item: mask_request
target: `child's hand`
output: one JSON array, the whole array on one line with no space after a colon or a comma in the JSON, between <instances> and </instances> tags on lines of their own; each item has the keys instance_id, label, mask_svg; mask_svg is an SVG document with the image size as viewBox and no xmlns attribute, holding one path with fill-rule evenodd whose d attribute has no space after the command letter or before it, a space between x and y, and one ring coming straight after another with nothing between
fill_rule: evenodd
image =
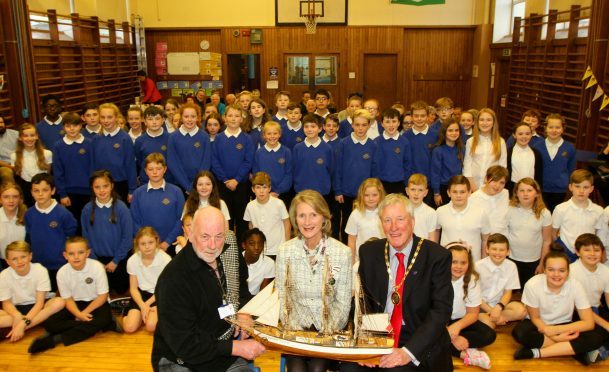
<instances>
[{"instance_id":1,"label":"child's hand","mask_svg":"<svg viewBox=\"0 0 609 372\"><path fill-rule=\"evenodd\" d=\"M91 314L83 312L79 312L76 316L77 320L88 322L92 320L93 318L93 316Z\"/></svg>"},{"instance_id":2,"label":"child's hand","mask_svg":"<svg viewBox=\"0 0 609 372\"><path fill-rule=\"evenodd\" d=\"M128 203L132 203L133 196L132 194L128 194L128 195L127 199Z\"/></svg>"},{"instance_id":3,"label":"child's hand","mask_svg":"<svg viewBox=\"0 0 609 372\"><path fill-rule=\"evenodd\" d=\"M570 341L575 339L579 337L579 332L577 331L569 331L561 333L560 333L554 336L549 337L554 341L557 342L561 342Z\"/></svg>"},{"instance_id":4,"label":"child's hand","mask_svg":"<svg viewBox=\"0 0 609 372\"><path fill-rule=\"evenodd\" d=\"M9 338L11 342L15 342L21 339L24 335L25 330L26 326L24 321L21 321L12 327L12 329L6 337Z\"/></svg>"},{"instance_id":5,"label":"child's hand","mask_svg":"<svg viewBox=\"0 0 609 372\"><path fill-rule=\"evenodd\" d=\"M495 305L489 314L489 316L494 323L498 322L501 315L502 309L500 306L496 305Z\"/></svg>"},{"instance_id":6,"label":"child's hand","mask_svg":"<svg viewBox=\"0 0 609 372\"><path fill-rule=\"evenodd\" d=\"M110 261L109 263L105 265L105 270L110 273L112 273L116 270L117 266L118 265L113 262L114 261Z\"/></svg>"},{"instance_id":7,"label":"child's hand","mask_svg":"<svg viewBox=\"0 0 609 372\"><path fill-rule=\"evenodd\" d=\"M462 351L468 348L469 347L469 343L467 339L466 339L462 336L457 336L452 342L453 345L457 350Z\"/></svg>"},{"instance_id":8,"label":"child's hand","mask_svg":"<svg viewBox=\"0 0 609 372\"><path fill-rule=\"evenodd\" d=\"M436 205L436 206L440 207L442 204L442 196L439 194L435 194L434 197L434 201Z\"/></svg>"},{"instance_id":9,"label":"child's hand","mask_svg":"<svg viewBox=\"0 0 609 372\"><path fill-rule=\"evenodd\" d=\"M65 197L60 199L60 204L65 207L67 207L71 206L71 201L69 197Z\"/></svg>"},{"instance_id":10,"label":"child's hand","mask_svg":"<svg viewBox=\"0 0 609 372\"><path fill-rule=\"evenodd\" d=\"M275 192L271 192L270 194L274 197L279 198L279 194Z\"/></svg>"},{"instance_id":11,"label":"child's hand","mask_svg":"<svg viewBox=\"0 0 609 372\"><path fill-rule=\"evenodd\" d=\"M142 315L142 319L145 323L146 322L150 311L150 307L146 304L144 304L140 309L141 315Z\"/></svg>"},{"instance_id":12,"label":"child's hand","mask_svg":"<svg viewBox=\"0 0 609 372\"><path fill-rule=\"evenodd\" d=\"M535 271L536 276L538 274L540 274L544 272L543 262L542 264L541 260Z\"/></svg>"},{"instance_id":13,"label":"child's hand","mask_svg":"<svg viewBox=\"0 0 609 372\"><path fill-rule=\"evenodd\" d=\"M459 336L460 330L458 327L456 327L454 323L447 327L448 332L450 336L451 340L453 340L453 341Z\"/></svg>"},{"instance_id":14,"label":"child's hand","mask_svg":"<svg viewBox=\"0 0 609 372\"><path fill-rule=\"evenodd\" d=\"M343 195L336 195L335 198L336 201L342 204L343 202L344 204L344 199Z\"/></svg>"},{"instance_id":15,"label":"child's hand","mask_svg":"<svg viewBox=\"0 0 609 372\"><path fill-rule=\"evenodd\" d=\"M175 244L179 244L180 246L185 247L187 245L188 241L185 236L178 236L176 239L176 240Z\"/></svg>"},{"instance_id":16,"label":"child's hand","mask_svg":"<svg viewBox=\"0 0 609 372\"><path fill-rule=\"evenodd\" d=\"M162 242L159 246L162 250L166 252L169 246L169 243L165 242Z\"/></svg>"},{"instance_id":17,"label":"child's hand","mask_svg":"<svg viewBox=\"0 0 609 372\"><path fill-rule=\"evenodd\" d=\"M225 181L225 186L230 190L234 192L238 184L238 181L234 179L230 179L230 180Z\"/></svg>"}]
</instances>

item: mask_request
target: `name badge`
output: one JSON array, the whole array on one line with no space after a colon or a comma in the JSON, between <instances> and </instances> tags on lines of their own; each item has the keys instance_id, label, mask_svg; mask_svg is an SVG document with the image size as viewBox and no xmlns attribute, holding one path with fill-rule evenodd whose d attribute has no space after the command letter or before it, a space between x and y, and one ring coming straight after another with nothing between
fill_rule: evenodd
<instances>
[{"instance_id":1,"label":"name badge","mask_svg":"<svg viewBox=\"0 0 609 372\"><path fill-rule=\"evenodd\" d=\"M229 304L221 306L218 308L218 312L221 319L223 319L227 317L235 315L235 313L236 313L233 305L232 304Z\"/></svg>"}]
</instances>

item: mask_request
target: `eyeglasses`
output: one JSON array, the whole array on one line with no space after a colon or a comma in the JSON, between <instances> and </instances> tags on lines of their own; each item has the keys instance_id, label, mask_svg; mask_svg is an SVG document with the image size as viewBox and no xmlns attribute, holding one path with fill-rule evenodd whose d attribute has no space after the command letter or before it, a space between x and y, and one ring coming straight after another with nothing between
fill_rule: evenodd
<instances>
[{"instance_id":1,"label":"eyeglasses","mask_svg":"<svg viewBox=\"0 0 609 372\"><path fill-rule=\"evenodd\" d=\"M363 108L369 111L375 111L379 109L376 107L370 107L368 106Z\"/></svg>"},{"instance_id":2,"label":"eyeglasses","mask_svg":"<svg viewBox=\"0 0 609 372\"><path fill-rule=\"evenodd\" d=\"M326 101L329 99L326 97L316 97L316 101Z\"/></svg>"}]
</instances>

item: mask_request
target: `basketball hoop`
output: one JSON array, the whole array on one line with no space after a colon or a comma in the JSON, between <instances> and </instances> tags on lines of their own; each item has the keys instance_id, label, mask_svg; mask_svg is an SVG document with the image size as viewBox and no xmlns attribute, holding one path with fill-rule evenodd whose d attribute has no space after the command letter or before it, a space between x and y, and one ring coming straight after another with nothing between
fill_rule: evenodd
<instances>
[{"instance_id":1,"label":"basketball hoop","mask_svg":"<svg viewBox=\"0 0 609 372\"><path fill-rule=\"evenodd\" d=\"M315 14L311 14L304 17L305 19L304 21L306 29L305 33L308 34L316 34L317 17L319 17Z\"/></svg>"}]
</instances>

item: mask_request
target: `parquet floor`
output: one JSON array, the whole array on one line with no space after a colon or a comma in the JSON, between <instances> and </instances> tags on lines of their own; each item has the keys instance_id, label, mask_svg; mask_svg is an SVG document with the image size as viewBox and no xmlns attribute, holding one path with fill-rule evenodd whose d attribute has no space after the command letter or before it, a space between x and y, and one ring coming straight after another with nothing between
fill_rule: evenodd
<instances>
[{"instance_id":1,"label":"parquet floor","mask_svg":"<svg viewBox=\"0 0 609 372\"><path fill-rule=\"evenodd\" d=\"M102 333L85 342L67 347L61 345L42 354L32 356L27 353L27 348L33 339L44 332L40 327L29 332L24 339L17 343L11 343L3 340L0 344L0 371L131 371L151 371L150 360L150 355L152 344L152 334L142 330L132 335L117 334L110 332ZM609 360L585 368L571 358L558 358L542 360L514 361L512 355L517 346L510 335L511 327L500 330L496 343L485 349L492 359L492 371L560 371L565 372L589 370L609 371ZM256 366L260 367L263 372L274 372L279 370L280 353L269 351L255 361ZM455 359L455 369L460 370L481 370L474 367L464 367L461 360Z\"/></svg>"}]
</instances>

